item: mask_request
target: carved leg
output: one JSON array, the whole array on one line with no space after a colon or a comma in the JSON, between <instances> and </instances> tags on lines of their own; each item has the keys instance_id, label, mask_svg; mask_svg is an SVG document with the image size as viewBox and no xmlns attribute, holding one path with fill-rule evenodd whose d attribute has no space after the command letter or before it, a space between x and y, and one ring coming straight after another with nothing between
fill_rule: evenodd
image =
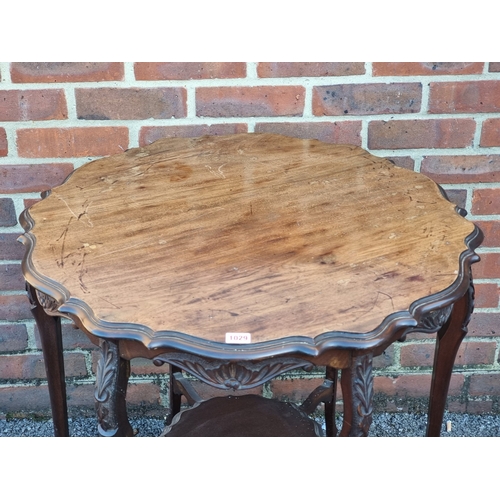
<instances>
[{"instance_id":1,"label":"carved leg","mask_svg":"<svg viewBox=\"0 0 500 500\"><path fill-rule=\"evenodd\" d=\"M325 413L326 435L328 437L334 437L337 435L338 431L335 420L335 413L336 403L338 374L338 370L327 366L326 371L326 379L332 381L332 396L331 400L325 403Z\"/></svg>"},{"instance_id":2,"label":"carved leg","mask_svg":"<svg viewBox=\"0 0 500 500\"><path fill-rule=\"evenodd\" d=\"M102 436L109 437L126 437L135 435L127 417L126 406L126 393L128 380L130 373L130 362L120 357L117 343L109 340L100 339L100 358L97 365L97 376L95 392L96 410L99 423L99 432Z\"/></svg>"},{"instance_id":3,"label":"carved leg","mask_svg":"<svg viewBox=\"0 0 500 500\"><path fill-rule=\"evenodd\" d=\"M57 437L68 437L69 433L64 366L60 316L51 316L46 313L40 303L35 290L31 285L27 283L26 287L31 305L31 309L37 325L40 335L49 391L54 429L54 435Z\"/></svg>"},{"instance_id":4,"label":"carved leg","mask_svg":"<svg viewBox=\"0 0 500 500\"><path fill-rule=\"evenodd\" d=\"M456 355L463 339L467 333L467 328L473 308L474 300L474 289L471 276L469 288L462 298L457 301L453 306L450 318L444 326L439 330L437 335L429 405L427 431L427 436L432 437L436 437L440 436L441 429L449 386Z\"/></svg>"},{"instance_id":5,"label":"carved leg","mask_svg":"<svg viewBox=\"0 0 500 500\"><path fill-rule=\"evenodd\" d=\"M373 383L372 362L372 354L370 353L354 358L350 368L342 370L341 377L341 384L344 407L344 416L342 429L340 435L342 437L348 436L355 437L367 436L372 420Z\"/></svg>"}]
</instances>

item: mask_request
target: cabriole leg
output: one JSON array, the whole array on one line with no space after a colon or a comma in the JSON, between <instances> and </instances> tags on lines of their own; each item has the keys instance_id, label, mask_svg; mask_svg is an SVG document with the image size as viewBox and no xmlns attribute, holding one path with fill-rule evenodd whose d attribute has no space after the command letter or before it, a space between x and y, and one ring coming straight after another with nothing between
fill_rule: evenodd
<instances>
[{"instance_id":1,"label":"cabriole leg","mask_svg":"<svg viewBox=\"0 0 500 500\"><path fill-rule=\"evenodd\" d=\"M67 403L62 340L61 325L60 317L48 315L40 303L36 293L36 289L27 283L26 287L31 305L31 310L37 325L40 336L46 372L50 400L54 427L54 435L57 437L69 437Z\"/></svg>"},{"instance_id":2,"label":"cabriole leg","mask_svg":"<svg viewBox=\"0 0 500 500\"><path fill-rule=\"evenodd\" d=\"M470 285L466 293L453 306L450 318L444 326L439 330L437 335L433 370L430 394L427 430L427 436L432 437L436 437L440 436L441 429L448 392L453 368L458 350L464 337L467 333L467 327L473 310L474 300L474 289L471 275L470 281Z\"/></svg>"}]
</instances>

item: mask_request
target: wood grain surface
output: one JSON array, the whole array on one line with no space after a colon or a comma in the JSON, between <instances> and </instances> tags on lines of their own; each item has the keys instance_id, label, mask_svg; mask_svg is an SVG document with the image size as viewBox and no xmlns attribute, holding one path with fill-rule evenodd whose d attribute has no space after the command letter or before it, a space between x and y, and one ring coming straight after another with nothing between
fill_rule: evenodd
<instances>
[{"instance_id":1,"label":"wood grain surface","mask_svg":"<svg viewBox=\"0 0 500 500\"><path fill-rule=\"evenodd\" d=\"M468 248L464 241L474 230L474 225L457 214L454 205L443 198L437 185L423 175L397 167L354 146L334 145L267 134L243 134L227 136L160 140L150 145L89 163L75 171L69 179L28 211L34 223L31 232L36 240L26 274L28 282L36 271L44 280L61 284L70 296L85 302L100 321L142 324L155 331L172 330L223 343L227 332L251 332L253 343L297 335L312 338L329 331L363 333L375 330L390 313L407 310L415 300L443 291L458 279L460 254Z\"/></svg>"}]
</instances>

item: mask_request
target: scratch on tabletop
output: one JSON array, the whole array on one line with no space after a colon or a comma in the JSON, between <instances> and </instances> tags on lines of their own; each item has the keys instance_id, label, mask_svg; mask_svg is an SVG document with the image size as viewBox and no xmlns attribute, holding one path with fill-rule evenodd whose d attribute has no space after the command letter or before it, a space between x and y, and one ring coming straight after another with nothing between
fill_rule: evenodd
<instances>
[{"instance_id":1,"label":"scratch on tabletop","mask_svg":"<svg viewBox=\"0 0 500 500\"><path fill-rule=\"evenodd\" d=\"M83 255L82 260L80 264L81 268L80 269L78 279L79 277L79 282L81 287L84 292L88 292L88 288L86 286L83 281L83 277L86 272L87 272L84 267L85 258L87 254L88 253L83 253Z\"/></svg>"},{"instance_id":2,"label":"scratch on tabletop","mask_svg":"<svg viewBox=\"0 0 500 500\"><path fill-rule=\"evenodd\" d=\"M121 309L121 307L116 305L110 301L100 296L98 296L99 299L104 301L105 302L106 302L117 309Z\"/></svg>"},{"instance_id":3,"label":"scratch on tabletop","mask_svg":"<svg viewBox=\"0 0 500 500\"><path fill-rule=\"evenodd\" d=\"M82 207L84 211L78 216L78 220L82 219L81 218L81 217L86 216L88 225L93 228L93 224L88 214L88 210L90 206L92 203L92 201L88 202L88 199L82 206Z\"/></svg>"},{"instance_id":4,"label":"scratch on tabletop","mask_svg":"<svg viewBox=\"0 0 500 500\"><path fill-rule=\"evenodd\" d=\"M205 166L208 170L210 172L214 175L219 178L225 179L226 177L222 169L227 163L224 163L218 167L217 171L214 171L210 165L205 165Z\"/></svg>"},{"instance_id":5,"label":"scratch on tabletop","mask_svg":"<svg viewBox=\"0 0 500 500\"><path fill-rule=\"evenodd\" d=\"M70 218L66 227L60 237L55 240L58 241L62 238L63 239L61 247L61 257L59 261L56 261L58 266L60 267L64 267L64 259L65 259L64 255L65 243L70 224L73 217L70 217Z\"/></svg>"},{"instance_id":6,"label":"scratch on tabletop","mask_svg":"<svg viewBox=\"0 0 500 500\"><path fill-rule=\"evenodd\" d=\"M56 193L54 193L57 199L58 199L64 203L72 215L77 219L78 219L78 215L73 212L73 211L66 201L59 195Z\"/></svg>"},{"instance_id":7,"label":"scratch on tabletop","mask_svg":"<svg viewBox=\"0 0 500 500\"><path fill-rule=\"evenodd\" d=\"M378 299L379 301L379 296L382 295L390 299L392 307L392 310L395 311L395 308L392 296L384 292L378 291L377 290L377 294L373 303L369 309L362 310L360 315L356 316L355 320L353 321L357 321L364 316L374 310L377 305Z\"/></svg>"},{"instance_id":8,"label":"scratch on tabletop","mask_svg":"<svg viewBox=\"0 0 500 500\"><path fill-rule=\"evenodd\" d=\"M87 220L87 224L91 227L93 227L93 223L92 223L88 214L88 210L92 202L88 202L88 200L82 205L83 211L78 215L74 212L66 201L66 200L56 193L54 193L57 199L63 202L66 206L72 215L73 216L78 220L79 220L84 216L86 216Z\"/></svg>"}]
</instances>

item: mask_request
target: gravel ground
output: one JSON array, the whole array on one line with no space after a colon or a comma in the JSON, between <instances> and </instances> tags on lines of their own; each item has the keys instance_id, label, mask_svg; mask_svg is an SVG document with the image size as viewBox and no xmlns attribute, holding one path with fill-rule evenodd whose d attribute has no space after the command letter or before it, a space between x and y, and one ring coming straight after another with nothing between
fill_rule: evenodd
<instances>
[{"instance_id":1,"label":"gravel ground","mask_svg":"<svg viewBox=\"0 0 500 500\"><path fill-rule=\"evenodd\" d=\"M500 415L480 415L445 413L442 435L444 437L500 437ZM421 437L425 435L426 415L422 414L392 413L379 413L374 415L372 426L370 430L370 436L377 437ZM53 435L52 421L38 421L26 419L14 419L10 420L0 420L0 437L48 437ZM164 427L164 421L160 419L148 418L130 418L133 427L139 430L138 437L154 437L159 435ZM98 436L97 427L95 418L71 418L70 423L70 434L75 437L93 437ZM451 422L451 431L447 432L447 422Z\"/></svg>"}]
</instances>

